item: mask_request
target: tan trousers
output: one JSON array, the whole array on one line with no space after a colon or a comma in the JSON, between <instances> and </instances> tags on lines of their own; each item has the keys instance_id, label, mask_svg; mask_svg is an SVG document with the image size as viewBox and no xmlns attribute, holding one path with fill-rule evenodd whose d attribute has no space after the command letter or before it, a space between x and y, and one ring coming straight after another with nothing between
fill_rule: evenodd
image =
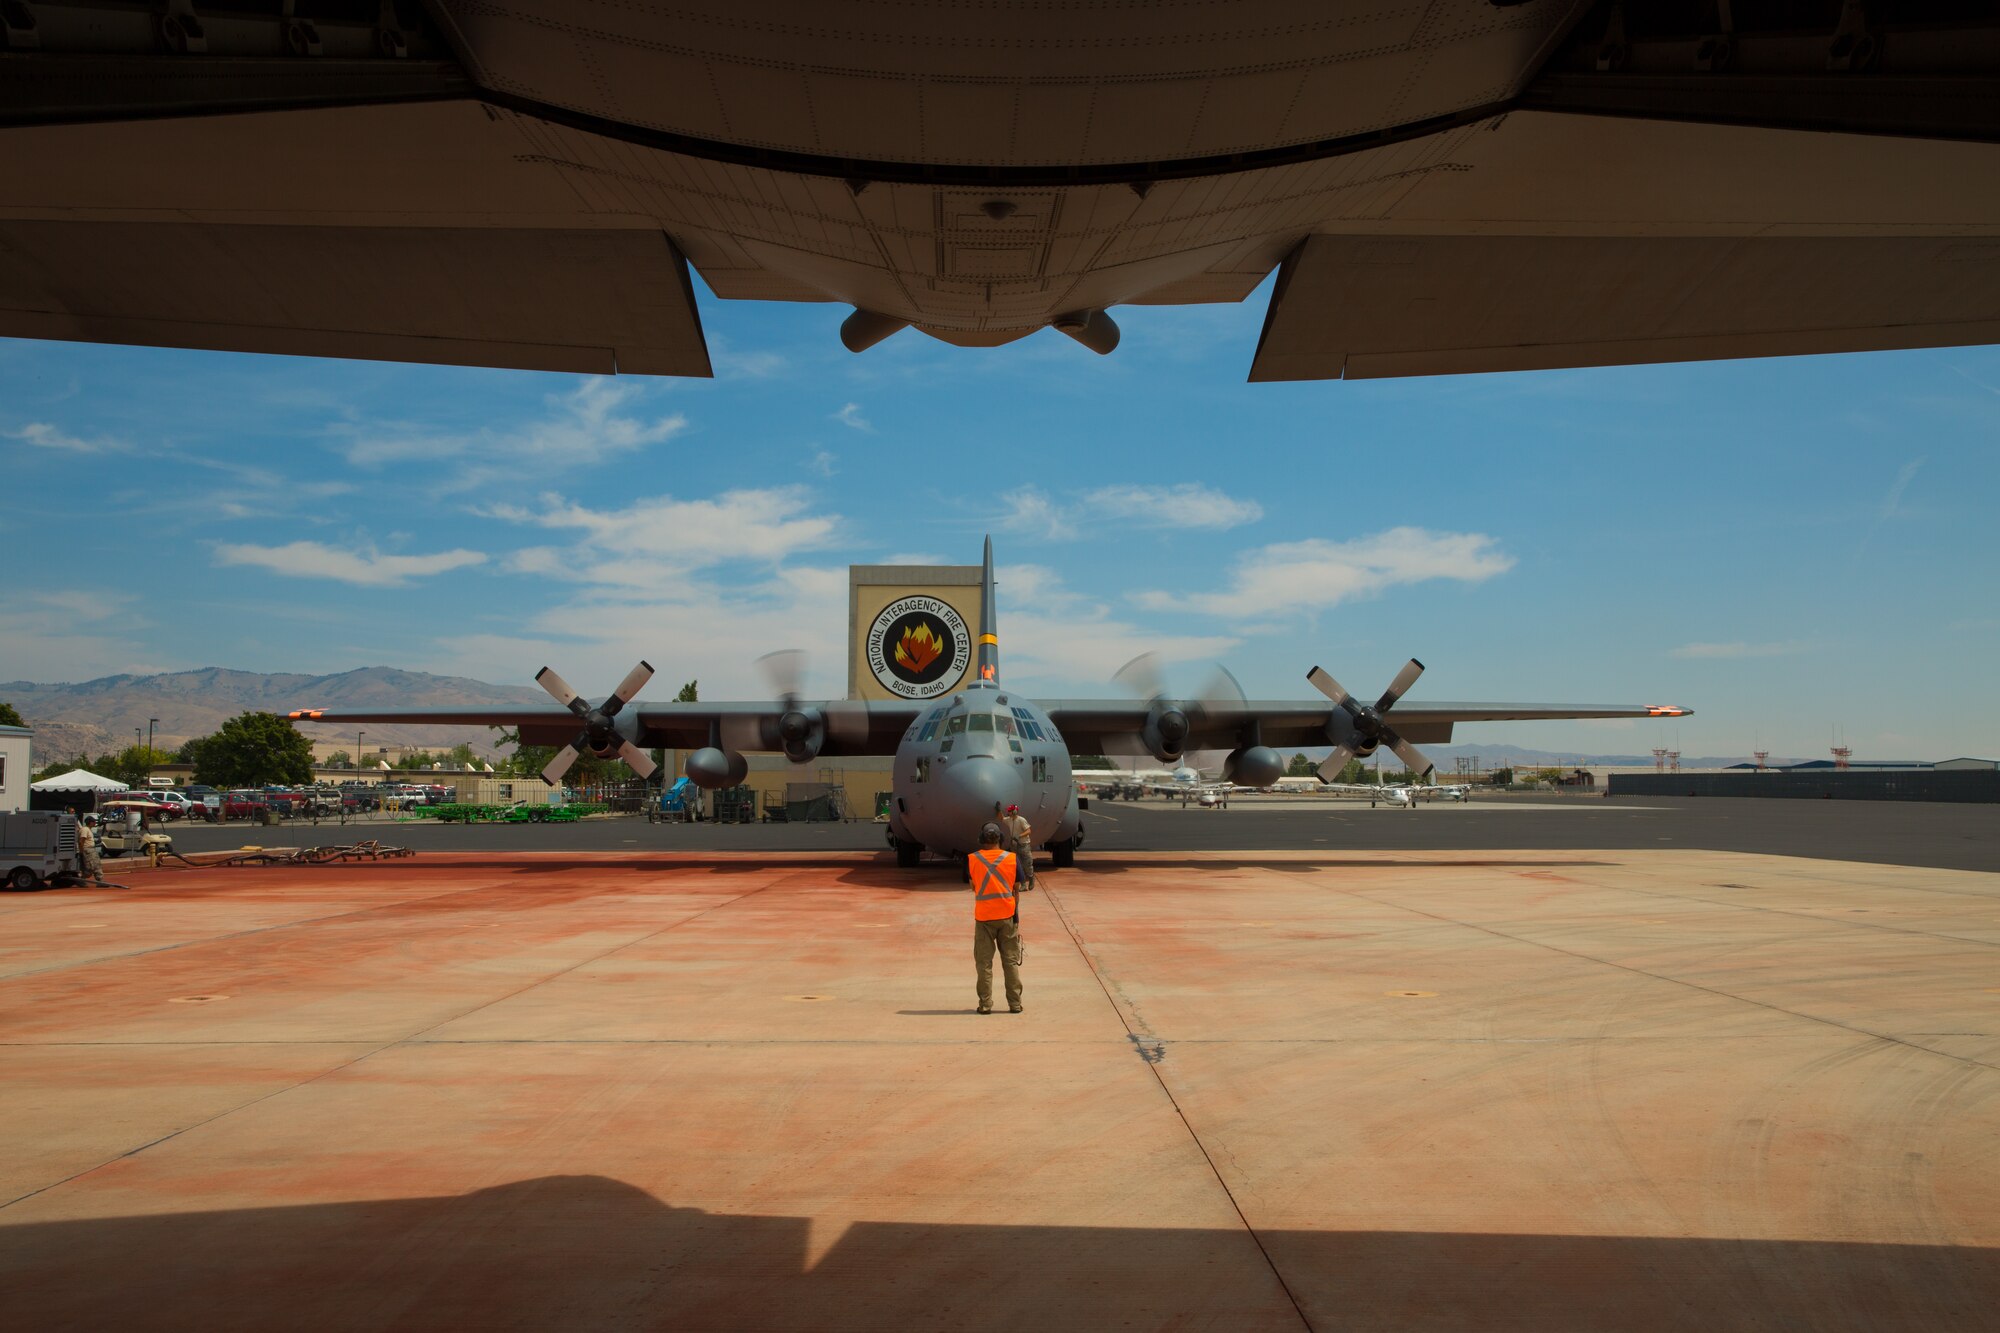
<instances>
[{"instance_id":1,"label":"tan trousers","mask_svg":"<svg viewBox=\"0 0 2000 1333\"><path fill-rule=\"evenodd\" d=\"M1011 918L991 921L975 921L974 954L977 972L977 994L979 1009L990 1009L992 998L992 960L997 947L1001 958L1006 996L1010 1007L1021 1002L1022 990L1019 968L1022 962L1021 943L1017 922Z\"/></svg>"}]
</instances>

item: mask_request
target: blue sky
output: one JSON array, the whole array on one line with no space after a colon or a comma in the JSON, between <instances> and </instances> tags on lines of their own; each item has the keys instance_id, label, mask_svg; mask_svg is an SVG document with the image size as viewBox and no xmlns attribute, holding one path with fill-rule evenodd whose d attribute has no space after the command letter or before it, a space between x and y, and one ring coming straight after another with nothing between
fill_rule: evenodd
<instances>
[{"instance_id":1,"label":"blue sky","mask_svg":"<svg viewBox=\"0 0 2000 1333\"><path fill-rule=\"evenodd\" d=\"M1514 724L1459 733L1558 750L1824 754L1836 726L1862 758L2000 755L2000 715L1990 698L2000 642L2000 349L1984 348L1352 383L1244 384L1267 291L1240 306L1120 309L1125 344L1103 359L1048 331L999 350L955 350L908 331L857 357L836 342L841 307L720 302L701 292L716 381L624 379L0 340L0 453L10 577L0 595L0 679L58 680L203 666L317 672L380 664L524 683L546 662L594 694L646 655L667 683L700 676L705 698L759 696L752 659L778 646L805 646L828 693L844 682L845 565L910 558L972 563L990 530L1001 569L1003 664L1010 682L1044 695L1104 695L1120 662L1153 648L1190 688L1220 659L1255 697L1308 697L1303 673L1319 662L1358 693L1372 693L1412 654L1431 667L1417 694L1435 698L1685 703L1699 714L1678 724Z\"/></svg>"}]
</instances>

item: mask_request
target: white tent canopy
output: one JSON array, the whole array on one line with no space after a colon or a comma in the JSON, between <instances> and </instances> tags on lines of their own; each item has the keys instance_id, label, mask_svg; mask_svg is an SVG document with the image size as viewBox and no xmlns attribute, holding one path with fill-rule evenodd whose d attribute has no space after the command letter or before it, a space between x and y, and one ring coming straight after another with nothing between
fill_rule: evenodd
<instances>
[{"instance_id":1,"label":"white tent canopy","mask_svg":"<svg viewBox=\"0 0 2000 1333\"><path fill-rule=\"evenodd\" d=\"M128 789L128 784L79 768L32 783L31 790L41 792L69 792L122 791Z\"/></svg>"}]
</instances>

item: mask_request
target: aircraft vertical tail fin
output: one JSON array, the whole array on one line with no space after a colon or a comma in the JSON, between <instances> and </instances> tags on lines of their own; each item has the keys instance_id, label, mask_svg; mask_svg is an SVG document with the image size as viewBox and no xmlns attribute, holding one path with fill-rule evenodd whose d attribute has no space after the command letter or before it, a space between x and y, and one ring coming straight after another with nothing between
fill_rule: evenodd
<instances>
[{"instance_id":1,"label":"aircraft vertical tail fin","mask_svg":"<svg viewBox=\"0 0 2000 1333\"><path fill-rule=\"evenodd\" d=\"M989 534L985 539L981 585L981 604L976 662L980 680L998 684L998 642L995 630L994 571L991 539Z\"/></svg>"}]
</instances>

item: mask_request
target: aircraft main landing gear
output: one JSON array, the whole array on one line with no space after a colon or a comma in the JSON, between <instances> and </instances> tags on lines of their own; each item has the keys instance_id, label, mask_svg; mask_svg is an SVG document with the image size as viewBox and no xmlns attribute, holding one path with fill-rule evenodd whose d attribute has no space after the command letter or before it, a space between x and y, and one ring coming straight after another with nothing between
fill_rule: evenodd
<instances>
[{"instance_id":1,"label":"aircraft main landing gear","mask_svg":"<svg viewBox=\"0 0 2000 1333\"><path fill-rule=\"evenodd\" d=\"M906 869L918 867L923 850L922 845L913 841L892 839L898 866Z\"/></svg>"},{"instance_id":2,"label":"aircraft main landing gear","mask_svg":"<svg viewBox=\"0 0 2000 1333\"><path fill-rule=\"evenodd\" d=\"M1075 852L1081 838L1072 837L1071 839L1050 842L1048 846L1052 859L1052 865L1057 868L1066 868L1073 867L1075 862Z\"/></svg>"}]
</instances>

